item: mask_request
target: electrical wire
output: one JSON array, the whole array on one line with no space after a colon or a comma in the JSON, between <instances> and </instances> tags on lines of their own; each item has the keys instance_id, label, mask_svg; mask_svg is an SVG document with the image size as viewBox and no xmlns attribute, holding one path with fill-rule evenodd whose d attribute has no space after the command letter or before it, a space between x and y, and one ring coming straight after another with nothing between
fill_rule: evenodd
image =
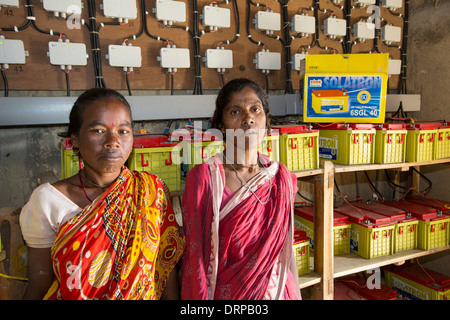
<instances>
[{"instance_id":1,"label":"electrical wire","mask_svg":"<svg viewBox=\"0 0 450 320\"><path fill-rule=\"evenodd\" d=\"M202 82L201 73L201 65L200 42L199 20L198 9L198 0L193 0L193 22L194 26L193 37L194 61L194 84L193 95L199 95L203 94Z\"/></svg>"},{"instance_id":2,"label":"electrical wire","mask_svg":"<svg viewBox=\"0 0 450 320\"><path fill-rule=\"evenodd\" d=\"M66 94L69 98L70 94L70 83L69 76L70 70L66 71L61 69L61 71L65 74L66 90Z\"/></svg>"},{"instance_id":3,"label":"electrical wire","mask_svg":"<svg viewBox=\"0 0 450 320\"><path fill-rule=\"evenodd\" d=\"M418 173L421 177L427 181L428 185L428 187L422 191L421 192L418 190L419 192L422 196L429 192L432 187L432 182L424 175L419 171L413 167L411 167L414 171Z\"/></svg>"},{"instance_id":4,"label":"electrical wire","mask_svg":"<svg viewBox=\"0 0 450 320\"><path fill-rule=\"evenodd\" d=\"M235 13L236 29L235 35L233 39L232 40L228 40L218 41L227 44L231 44L235 42L236 42L240 35L240 21L239 10L237 2L237 0L229 0L235 5L233 5ZM227 2L215 2L218 4L222 4Z\"/></svg>"},{"instance_id":5,"label":"electrical wire","mask_svg":"<svg viewBox=\"0 0 450 320\"><path fill-rule=\"evenodd\" d=\"M229 0L233 2L233 6L235 15L236 29L234 38L231 40L227 40L219 41L217 47L222 43L227 44L231 44L235 42L236 42L240 35L240 21L239 10L237 2L237 0ZM220 80L221 80L222 88L225 84L224 74L223 72L219 72ZM225 4L226 2L224 1L222 2L216 2L216 4Z\"/></svg>"},{"instance_id":6,"label":"electrical wire","mask_svg":"<svg viewBox=\"0 0 450 320\"><path fill-rule=\"evenodd\" d=\"M126 82L128 92L129 96L132 96L132 94L129 81L129 76L130 72L125 72Z\"/></svg>"},{"instance_id":7,"label":"electrical wire","mask_svg":"<svg viewBox=\"0 0 450 320\"><path fill-rule=\"evenodd\" d=\"M96 9L95 0L88 0L87 2L89 18L89 22L85 24L89 31L91 47L95 79L95 88L107 88L103 77L102 68L100 46L99 32L100 26L97 25L96 16Z\"/></svg>"},{"instance_id":8,"label":"electrical wire","mask_svg":"<svg viewBox=\"0 0 450 320\"><path fill-rule=\"evenodd\" d=\"M4 85L4 97L8 97L9 94L8 83L7 77L5 71L7 70L1 69L1 74L3 79Z\"/></svg>"},{"instance_id":9,"label":"electrical wire","mask_svg":"<svg viewBox=\"0 0 450 320\"><path fill-rule=\"evenodd\" d=\"M421 264L418 258L416 258L416 261L419 266L424 273L431 279L433 283L436 283L436 281L426 270Z\"/></svg>"},{"instance_id":10,"label":"electrical wire","mask_svg":"<svg viewBox=\"0 0 450 320\"><path fill-rule=\"evenodd\" d=\"M311 203L314 203L314 201L310 199L309 199L300 193L300 191L297 191L297 194L302 198Z\"/></svg>"},{"instance_id":11,"label":"electrical wire","mask_svg":"<svg viewBox=\"0 0 450 320\"><path fill-rule=\"evenodd\" d=\"M385 200L383 195L381 193L375 186L372 182L368 175L367 171L364 171L366 177L370 185L373 189L380 197L382 200L383 201Z\"/></svg>"},{"instance_id":12,"label":"electrical wire","mask_svg":"<svg viewBox=\"0 0 450 320\"><path fill-rule=\"evenodd\" d=\"M398 88L396 93L403 94L407 93L406 81L407 77L407 46L409 23L409 0L405 0L404 8L403 25L403 33L401 49L400 48L401 56L401 65L400 80Z\"/></svg>"},{"instance_id":13,"label":"electrical wire","mask_svg":"<svg viewBox=\"0 0 450 320\"><path fill-rule=\"evenodd\" d=\"M284 41L282 41L284 46L285 56L285 67L286 77L285 94L293 94L292 80L291 76L292 68L291 47L292 39L290 35L290 30L289 26L290 24L288 12L288 0L279 0L282 7L283 27Z\"/></svg>"}]
</instances>

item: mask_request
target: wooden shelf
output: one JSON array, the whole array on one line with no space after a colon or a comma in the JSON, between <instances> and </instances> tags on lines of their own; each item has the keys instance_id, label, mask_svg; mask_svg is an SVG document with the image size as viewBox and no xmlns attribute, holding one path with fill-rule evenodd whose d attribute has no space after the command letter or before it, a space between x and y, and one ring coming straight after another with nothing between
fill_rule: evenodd
<instances>
[{"instance_id":1,"label":"wooden shelf","mask_svg":"<svg viewBox=\"0 0 450 320\"><path fill-rule=\"evenodd\" d=\"M399 252L392 255L368 259L363 258L357 255L352 253L344 255L334 256L334 277L336 278L356 273L367 270L381 267L392 264L402 263L407 260L413 259L443 251L450 250L450 245L444 247L427 250L416 249Z\"/></svg>"},{"instance_id":2,"label":"wooden shelf","mask_svg":"<svg viewBox=\"0 0 450 320\"><path fill-rule=\"evenodd\" d=\"M297 178L312 176L323 174L323 169L321 168L317 168L319 169L315 169L300 171L293 171L292 173L296 175Z\"/></svg>"},{"instance_id":3,"label":"wooden shelf","mask_svg":"<svg viewBox=\"0 0 450 320\"><path fill-rule=\"evenodd\" d=\"M320 283L321 279L321 276L313 272L312 272L308 274L304 274L299 277L299 283L300 289L301 289L315 285Z\"/></svg>"},{"instance_id":4,"label":"wooden shelf","mask_svg":"<svg viewBox=\"0 0 450 320\"><path fill-rule=\"evenodd\" d=\"M450 158L445 158L431 161L421 162L411 162L388 164L350 165L346 165L334 164L329 161L321 161L320 169L295 172L293 173L299 178L311 176L316 176L315 181L315 195L320 195L317 202L318 209L315 215L315 234L321 237L320 245L316 242L316 249L321 254L315 253L312 259L312 272L299 277L300 288L321 284L316 299L333 299L334 284L334 278L340 277L392 264L402 264L404 261L432 254L450 249L450 245L426 251L418 249L401 252L388 256L370 259L366 259L354 254L350 254L339 256L333 256L332 243L332 235L328 232L332 223L333 210L332 206L333 198L332 199L334 174L339 173L362 171L391 169L392 170L408 171L412 167L417 167L450 163Z\"/></svg>"},{"instance_id":5,"label":"wooden shelf","mask_svg":"<svg viewBox=\"0 0 450 320\"><path fill-rule=\"evenodd\" d=\"M334 174L359 171L380 170L388 169L406 171L413 167L443 164L450 164L450 158L445 158L431 161L421 162L414 162L387 164L349 165L334 164L329 161L321 161L320 168L293 172L297 178L314 177L315 189L315 196L318 200L317 204L319 205L317 215L317 230L314 232L320 236L316 241L317 246L314 255L310 257L311 261L311 272L303 275L299 277L299 284L301 289L319 284L321 289L318 292L317 299L333 299L333 279L339 277L356 273L392 264L400 264L408 260L432 254L450 249L450 245L426 251L418 249L401 252L392 255L370 259L366 259L354 254L350 254L337 256L333 256L331 226L333 225L332 218L333 186ZM183 180L180 191L170 192L173 198L182 196L185 184Z\"/></svg>"},{"instance_id":6,"label":"wooden shelf","mask_svg":"<svg viewBox=\"0 0 450 320\"><path fill-rule=\"evenodd\" d=\"M450 158L445 158L443 159L439 159L431 161L421 162L405 162L401 163L379 164L373 164L351 165L347 165L335 164L335 173L351 172L360 171L392 169L398 169L396 170L406 171L410 169L408 168L415 167L431 165L444 164L450 163Z\"/></svg>"}]
</instances>

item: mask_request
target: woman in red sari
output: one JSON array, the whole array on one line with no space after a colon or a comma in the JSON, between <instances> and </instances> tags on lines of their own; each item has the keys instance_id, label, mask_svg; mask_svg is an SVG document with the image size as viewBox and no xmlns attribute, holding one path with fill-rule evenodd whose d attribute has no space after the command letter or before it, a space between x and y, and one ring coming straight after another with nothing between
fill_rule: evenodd
<instances>
[{"instance_id":1,"label":"woman in red sari","mask_svg":"<svg viewBox=\"0 0 450 320\"><path fill-rule=\"evenodd\" d=\"M70 114L69 135L85 166L76 175L52 184L41 185L33 193L21 213L20 221L23 235L28 247L28 272L29 282L24 298L28 299L153 299L168 298L175 299L179 297L176 265L184 250L184 241L168 199L168 190L159 178L146 172L131 171L124 165L131 153L133 141L131 109L124 97L114 90L97 88L87 91L78 98Z\"/></svg>"},{"instance_id":2,"label":"woman in red sari","mask_svg":"<svg viewBox=\"0 0 450 320\"><path fill-rule=\"evenodd\" d=\"M236 79L225 85L218 95L213 120L213 128L219 129L226 137L227 144L225 153L211 158L205 163L196 165L188 174L182 203L183 227L186 239L186 250L182 262L181 299L224 299L228 300L269 299L300 299L297 271L293 249L293 202L297 190L296 177L280 162L271 162L257 150L267 128L268 99L263 89L255 83L246 79Z\"/></svg>"}]
</instances>

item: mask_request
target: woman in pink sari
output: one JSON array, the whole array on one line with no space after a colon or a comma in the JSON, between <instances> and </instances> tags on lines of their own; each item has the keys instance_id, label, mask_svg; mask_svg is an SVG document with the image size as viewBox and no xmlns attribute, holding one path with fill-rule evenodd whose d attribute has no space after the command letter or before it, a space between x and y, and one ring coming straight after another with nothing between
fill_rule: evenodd
<instances>
[{"instance_id":1,"label":"woman in pink sari","mask_svg":"<svg viewBox=\"0 0 450 320\"><path fill-rule=\"evenodd\" d=\"M293 202L297 190L296 177L280 162L270 162L266 156L259 154L257 150L267 128L268 99L263 89L255 83L246 79L237 79L228 83L218 94L212 127L218 129L227 137L226 153L210 158L207 162L195 166L188 174L182 205L183 221L186 243L186 249L182 264L181 291L183 299L259 300L266 299L300 299L297 271L293 249Z\"/></svg>"}]
</instances>

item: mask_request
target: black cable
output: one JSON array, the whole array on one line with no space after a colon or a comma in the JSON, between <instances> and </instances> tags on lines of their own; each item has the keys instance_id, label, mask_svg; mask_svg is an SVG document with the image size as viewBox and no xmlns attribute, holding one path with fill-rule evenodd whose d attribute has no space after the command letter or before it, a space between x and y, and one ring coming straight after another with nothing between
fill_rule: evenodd
<instances>
[{"instance_id":1,"label":"black cable","mask_svg":"<svg viewBox=\"0 0 450 320\"><path fill-rule=\"evenodd\" d=\"M193 0L193 19L194 29L193 33L194 51L194 73L195 71L194 78L195 76L194 82L194 86L193 95L199 95L203 94L201 75L201 66L200 43L199 21L198 8L198 0Z\"/></svg>"},{"instance_id":2,"label":"black cable","mask_svg":"<svg viewBox=\"0 0 450 320\"><path fill-rule=\"evenodd\" d=\"M388 182L394 186L394 187L404 189L409 189L409 188L399 185L393 182L389 175L387 170L385 169L384 171L387 178Z\"/></svg>"},{"instance_id":3,"label":"black cable","mask_svg":"<svg viewBox=\"0 0 450 320\"><path fill-rule=\"evenodd\" d=\"M348 0L345 3L345 7L343 10L345 16L346 22L347 31L346 32L344 49L344 53L351 53L352 49L351 34L351 8L352 10L351 2L352 1Z\"/></svg>"},{"instance_id":4,"label":"black cable","mask_svg":"<svg viewBox=\"0 0 450 320\"><path fill-rule=\"evenodd\" d=\"M223 73L219 73L220 75L220 76L222 87L225 85L225 82Z\"/></svg>"},{"instance_id":5,"label":"black cable","mask_svg":"<svg viewBox=\"0 0 450 320\"><path fill-rule=\"evenodd\" d=\"M369 183L375 192L379 195L382 200L384 200L384 197L383 196L379 191L374 185L370 179L367 173L367 171L364 171L364 172Z\"/></svg>"},{"instance_id":6,"label":"black cable","mask_svg":"<svg viewBox=\"0 0 450 320\"><path fill-rule=\"evenodd\" d=\"M403 33L401 49L400 48L401 56L401 63L400 82L398 88L397 93L402 94L400 93L406 94L407 92L406 84L407 74L407 48L409 17L409 0L405 0L404 11L405 13L403 17Z\"/></svg>"},{"instance_id":7,"label":"black cable","mask_svg":"<svg viewBox=\"0 0 450 320\"><path fill-rule=\"evenodd\" d=\"M3 79L4 85L4 97L8 97L9 94L8 83L5 71L2 68L1 70L1 74Z\"/></svg>"},{"instance_id":8,"label":"black cable","mask_svg":"<svg viewBox=\"0 0 450 320\"><path fill-rule=\"evenodd\" d=\"M337 192L340 193L340 190L336 180L336 178L334 178L334 184Z\"/></svg>"},{"instance_id":9,"label":"black cable","mask_svg":"<svg viewBox=\"0 0 450 320\"><path fill-rule=\"evenodd\" d=\"M65 33L53 32L53 31L51 32L46 30L40 29L37 25L35 20L30 18L31 24L38 32L46 34L60 36ZM34 17L34 11L33 6L31 2L31 0L27 0L26 3L26 4L28 11L29 17Z\"/></svg>"},{"instance_id":10,"label":"black cable","mask_svg":"<svg viewBox=\"0 0 450 320\"><path fill-rule=\"evenodd\" d=\"M132 96L132 94L129 81L129 72L125 72L126 79L126 83L129 96Z\"/></svg>"},{"instance_id":11,"label":"black cable","mask_svg":"<svg viewBox=\"0 0 450 320\"><path fill-rule=\"evenodd\" d=\"M89 30L90 39L92 55L94 69L95 83L95 88L105 88L106 86L103 76L102 71L99 32L100 26L97 26L96 15L96 11L95 0L88 0L87 3L88 7L89 19L89 23L86 24Z\"/></svg>"},{"instance_id":12,"label":"black cable","mask_svg":"<svg viewBox=\"0 0 450 320\"><path fill-rule=\"evenodd\" d=\"M285 94L292 94L293 92L291 73L292 71L291 44L292 42L291 40L289 24L290 24L288 13L288 0L283 0L285 1L280 0L280 4L282 5L283 28L284 40L285 62L286 79Z\"/></svg>"},{"instance_id":13,"label":"black cable","mask_svg":"<svg viewBox=\"0 0 450 320\"><path fill-rule=\"evenodd\" d=\"M171 95L175 94L174 93L174 75L171 71L170 76L171 74L171 87L170 85L171 89Z\"/></svg>"},{"instance_id":14,"label":"black cable","mask_svg":"<svg viewBox=\"0 0 450 320\"><path fill-rule=\"evenodd\" d=\"M266 93L269 94L269 86L268 73L264 73L265 77L266 89Z\"/></svg>"},{"instance_id":15,"label":"black cable","mask_svg":"<svg viewBox=\"0 0 450 320\"><path fill-rule=\"evenodd\" d=\"M251 37L250 30L251 12L250 13L251 9L250 5L252 5L256 6L256 4L252 2L254 1L248 0L247 3L247 21L246 26L247 36L250 41L255 44L265 46L265 44L261 42L256 41ZM264 5L263 5L264 7L266 6Z\"/></svg>"},{"instance_id":16,"label":"black cable","mask_svg":"<svg viewBox=\"0 0 450 320\"><path fill-rule=\"evenodd\" d=\"M300 191L297 191L297 193L300 197L309 202L314 203L314 201L310 199L309 199L300 193Z\"/></svg>"},{"instance_id":17,"label":"black cable","mask_svg":"<svg viewBox=\"0 0 450 320\"><path fill-rule=\"evenodd\" d=\"M61 71L65 74L66 90L66 94L69 98L70 94L70 85L69 76L69 72L66 71L61 69Z\"/></svg>"},{"instance_id":18,"label":"black cable","mask_svg":"<svg viewBox=\"0 0 450 320\"><path fill-rule=\"evenodd\" d=\"M419 171L413 167L411 167L413 170L417 172L420 176L426 180L429 185L428 186L424 191L420 192L417 193L421 194L424 194L428 192L432 187L432 183L431 180L430 180Z\"/></svg>"},{"instance_id":19,"label":"black cable","mask_svg":"<svg viewBox=\"0 0 450 320\"><path fill-rule=\"evenodd\" d=\"M237 5L237 0L229 0L233 2L234 6L235 15L236 23L236 29L235 36L232 40L218 41L223 43L230 44L236 42L239 37L240 33L240 21L238 3ZM217 2L217 4L221 4L225 2Z\"/></svg>"}]
</instances>

